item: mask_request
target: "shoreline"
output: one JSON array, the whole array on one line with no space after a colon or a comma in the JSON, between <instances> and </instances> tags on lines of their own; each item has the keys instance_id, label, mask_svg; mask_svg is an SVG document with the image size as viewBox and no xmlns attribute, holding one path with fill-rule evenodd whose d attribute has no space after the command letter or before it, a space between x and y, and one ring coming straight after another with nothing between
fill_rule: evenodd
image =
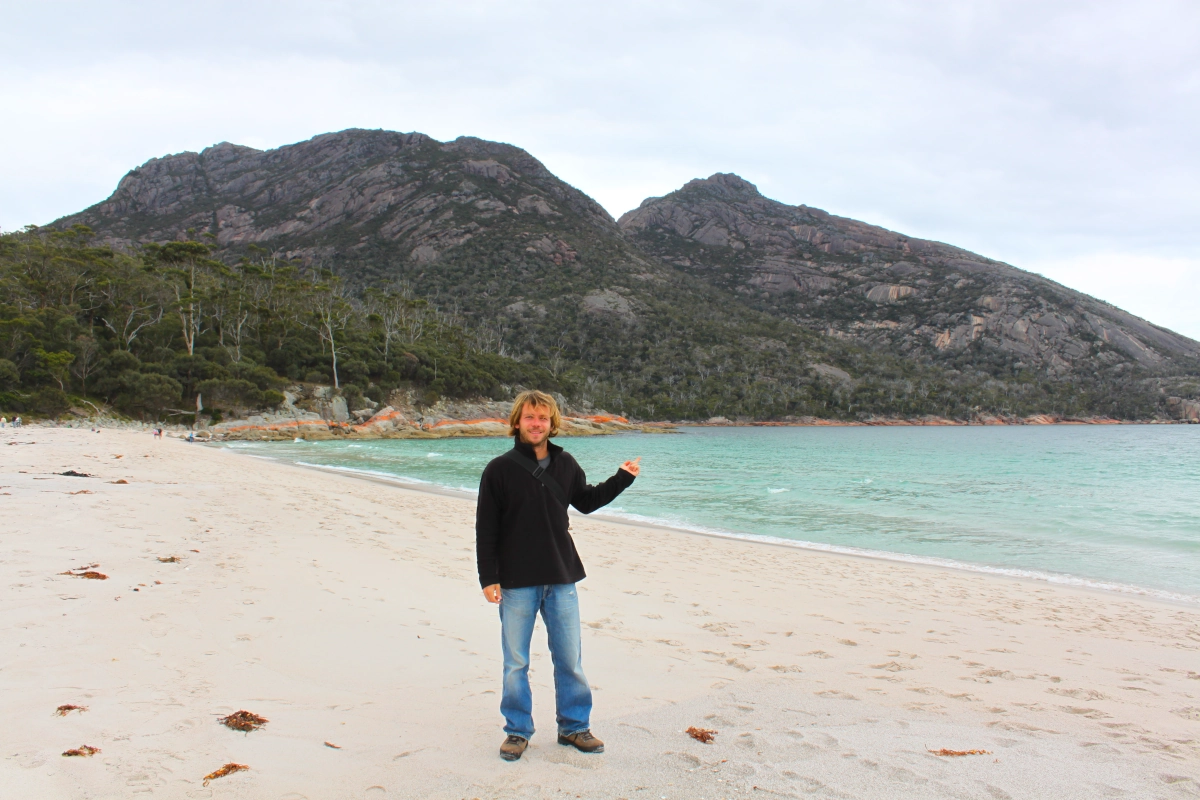
<instances>
[{"instance_id":1,"label":"shoreline","mask_svg":"<svg viewBox=\"0 0 1200 800\"><path fill-rule=\"evenodd\" d=\"M433 423L412 422L390 407L361 423L341 422L318 418L283 417L270 421L254 416L198 426L172 425L104 417L100 419L84 417L67 420L41 420L26 422L24 427L125 429L146 430L161 426L167 432L184 433L191 432L207 441L270 441L385 440L389 439L432 440L459 438L507 438L507 422L498 418L439 418ZM979 427L1180 425L1197 424L1197 419L1155 419L1125 420L1101 417L1067 417L1039 414L1025 417L982 415L965 420L936 417L906 418L872 418L864 420L837 420L808 417L792 420L741 421L723 419L718 422L712 420L638 421L610 415L590 417L566 417L560 436L566 438L627 433L672 434L683 428L703 428L914 427Z\"/></svg>"},{"instance_id":2,"label":"shoreline","mask_svg":"<svg viewBox=\"0 0 1200 800\"><path fill-rule=\"evenodd\" d=\"M570 508L572 519L589 518L640 529L745 542L828 554L840 557L906 565L937 570L946 570L1044 585L1066 587L1109 597L1136 597L1189 610L1200 610L1200 596L1186 593L1090 578L1071 574L990 565L952 559L789 539L768 535L692 527L600 511L585 516ZM476 493L463 489L456 489L429 481L414 482L379 472L293 461L252 453L243 453L223 446L223 441L204 444L239 455L271 461L327 474L333 474L439 496L475 501Z\"/></svg>"}]
</instances>

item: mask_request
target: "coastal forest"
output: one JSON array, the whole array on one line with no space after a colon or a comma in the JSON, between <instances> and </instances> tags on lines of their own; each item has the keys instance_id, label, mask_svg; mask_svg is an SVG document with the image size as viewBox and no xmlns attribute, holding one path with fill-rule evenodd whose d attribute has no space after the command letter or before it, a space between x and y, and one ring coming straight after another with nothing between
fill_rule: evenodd
<instances>
[{"instance_id":1,"label":"coastal forest","mask_svg":"<svg viewBox=\"0 0 1200 800\"><path fill-rule=\"evenodd\" d=\"M353 296L337 276L264 255L227 264L213 257L211 244L192 240L147 245L129 254L98 243L86 225L65 230L33 229L0 237L0 410L55 418L75 406L100 412L100 403L132 418L190 423L196 418L198 396L204 416L220 420L222 415L274 408L285 400L281 388L300 381L335 385L352 410L361 407L363 396L382 402L387 392L401 385L418 387L425 403L440 397L499 396L512 385L559 386L547 370L497 355L484 336L400 287L379 287Z\"/></svg>"},{"instance_id":2,"label":"coastal forest","mask_svg":"<svg viewBox=\"0 0 1200 800\"><path fill-rule=\"evenodd\" d=\"M559 391L571 404L646 420L776 420L1055 415L1061 417L1166 418L1173 398L1200 396L1200 344L1032 273L942 243L920 240L816 209L778 203L735 175L717 174L643 203L618 219L518 147L466 137L443 143L418 133L349 130L266 151L228 144L152 160L128 173L108 200L50 224L0 236L0 409L50 416L96 407L143 419L192 420L197 411L210 418L276 408L288 383L334 385L353 410L363 397L384 403L399 389L420 405L446 398L508 398L519 385Z\"/></svg>"}]
</instances>

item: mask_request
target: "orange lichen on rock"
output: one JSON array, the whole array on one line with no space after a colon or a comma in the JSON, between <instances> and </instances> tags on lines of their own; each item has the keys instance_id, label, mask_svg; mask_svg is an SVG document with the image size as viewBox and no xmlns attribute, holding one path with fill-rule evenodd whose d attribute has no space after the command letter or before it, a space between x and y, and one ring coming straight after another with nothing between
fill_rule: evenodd
<instances>
[{"instance_id":1,"label":"orange lichen on rock","mask_svg":"<svg viewBox=\"0 0 1200 800\"><path fill-rule=\"evenodd\" d=\"M424 430L432 430L449 426L471 426L491 424L501 425L503 426L508 424L508 420L497 418L479 418L475 419L445 419L432 424L421 425Z\"/></svg>"},{"instance_id":2,"label":"orange lichen on rock","mask_svg":"<svg viewBox=\"0 0 1200 800\"><path fill-rule=\"evenodd\" d=\"M230 762L205 776L203 780L203 786L207 786L210 780L222 777L241 771L246 771L250 769L249 766Z\"/></svg>"}]
</instances>

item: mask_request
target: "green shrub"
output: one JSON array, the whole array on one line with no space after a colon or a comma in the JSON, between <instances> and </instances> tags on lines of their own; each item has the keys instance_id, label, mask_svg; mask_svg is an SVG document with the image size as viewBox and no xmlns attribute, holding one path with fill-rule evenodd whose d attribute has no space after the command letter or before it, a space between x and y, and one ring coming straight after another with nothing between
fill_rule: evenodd
<instances>
[{"instance_id":1,"label":"green shrub","mask_svg":"<svg viewBox=\"0 0 1200 800\"><path fill-rule=\"evenodd\" d=\"M277 389L282 387L287 382L282 379L269 367L254 364L250 362L243 361L229 364L226 369L231 378L252 382L259 390Z\"/></svg>"},{"instance_id":2,"label":"green shrub","mask_svg":"<svg viewBox=\"0 0 1200 800\"><path fill-rule=\"evenodd\" d=\"M263 403L263 393L255 384L243 379L214 379L200 382L196 388L206 405L234 410L244 410L261 407Z\"/></svg>"},{"instance_id":3,"label":"green shrub","mask_svg":"<svg viewBox=\"0 0 1200 800\"><path fill-rule=\"evenodd\" d=\"M20 374L18 369L14 363L6 359L0 359L0 391L5 391L15 389L20 385Z\"/></svg>"},{"instance_id":4,"label":"green shrub","mask_svg":"<svg viewBox=\"0 0 1200 800\"><path fill-rule=\"evenodd\" d=\"M121 411L144 418L151 417L157 419L172 407L180 403L182 388L179 382L165 375L125 372L119 377L119 390L113 402Z\"/></svg>"},{"instance_id":5,"label":"green shrub","mask_svg":"<svg viewBox=\"0 0 1200 800\"><path fill-rule=\"evenodd\" d=\"M366 362L360 359L349 359L339 364L339 378L346 383L353 383L358 384L367 382L370 370Z\"/></svg>"},{"instance_id":6,"label":"green shrub","mask_svg":"<svg viewBox=\"0 0 1200 800\"><path fill-rule=\"evenodd\" d=\"M57 418L70 409L70 402L66 394L59 387L46 386L40 388L31 394L26 404L30 411L44 416L48 418Z\"/></svg>"},{"instance_id":7,"label":"green shrub","mask_svg":"<svg viewBox=\"0 0 1200 800\"><path fill-rule=\"evenodd\" d=\"M27 410L26 405L26 396L14 391L0 391L0 411L15 412L23 412Z\"/></svg>"},{"instance_id":8,"label":"green shrub","mask_svg":"<svg viewBox=\"0 0 1200 800\"><path fill-rule=\"evenodd\" d=\"M347 407L351 412L365 407L363 400L363 392L361 388L354 384L347 384L342 386L340 391L342 396L346 401Z\"/></svg>"}]
</instances>

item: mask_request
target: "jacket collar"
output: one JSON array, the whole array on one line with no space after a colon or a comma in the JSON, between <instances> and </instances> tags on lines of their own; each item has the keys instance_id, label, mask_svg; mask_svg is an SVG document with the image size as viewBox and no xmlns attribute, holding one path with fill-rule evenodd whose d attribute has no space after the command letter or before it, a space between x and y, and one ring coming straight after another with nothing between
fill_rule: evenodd
<instances>
[{"instance_id":1,"label":"jacket collar","mask_svg":"<svg viewBox=\"0 0 1200 800\"><path fill-rule=\"evenodd\" d=\"M537 460L532 446L522 441L521 441L519 433L514 435L514 448L519 452L532 460ZM548 442L548 453L552 462L558 453L562 452L563 447L556 445L552 440Z\"/></svg>"}]
</instances>

